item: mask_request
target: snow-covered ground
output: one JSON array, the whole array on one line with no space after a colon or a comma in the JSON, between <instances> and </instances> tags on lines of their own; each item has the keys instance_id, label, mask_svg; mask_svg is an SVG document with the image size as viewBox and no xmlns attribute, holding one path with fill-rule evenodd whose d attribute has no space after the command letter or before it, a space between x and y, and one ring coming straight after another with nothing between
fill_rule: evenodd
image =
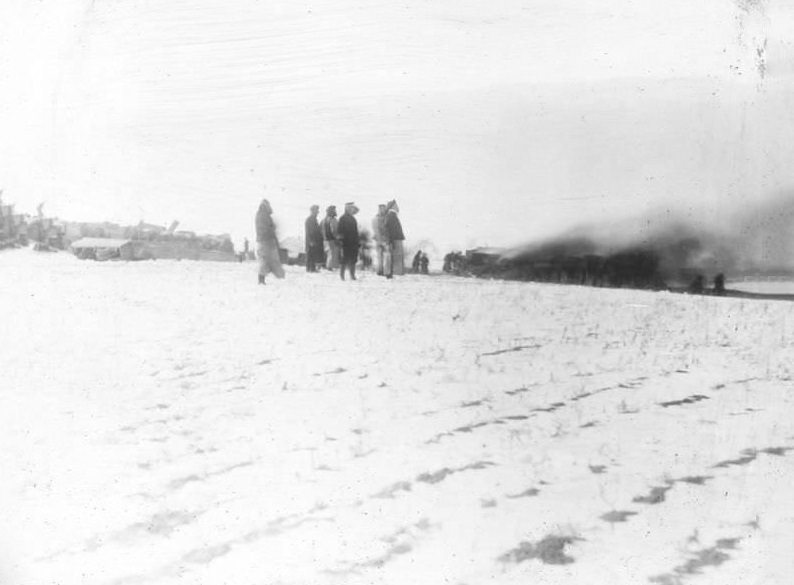
<instances>
[{"instance_id":1,"label":"snow-covered ground","mask_svg":"<svg viewBox=\"0 0 794 585\"><path fill-rule=\"evenodd\" d=\"M0 583L7 585L258 584L639 584L786 584L794 582L794 394L794 306L790 303L408 275L389 283L368 273L355 283L289 268L286 280L257 288L253 265L162 261L138 263L83 263L65 254L39 255L26 250L0 253L3 348L0 354Z\"/></svg>"}]
</instances>

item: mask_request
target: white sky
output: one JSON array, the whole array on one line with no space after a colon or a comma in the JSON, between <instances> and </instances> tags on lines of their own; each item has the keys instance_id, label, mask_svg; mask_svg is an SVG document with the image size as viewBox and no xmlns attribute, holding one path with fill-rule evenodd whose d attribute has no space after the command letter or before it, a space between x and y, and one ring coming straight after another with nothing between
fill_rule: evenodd
<instances>
[{"instance_id":1,"label":"white sky","mask_svg":"<svg viewBox=\"0 0 794 585\"><path fill-rule=\"evenodd\" d=\"M7 200L30 212L42 200L48 213L67 219L161 223L179 219L184 229L232 233L236 240L251 234L254 210L263 195L273 203L283 236L300 235L308 206L357 201L366 225L379 202L397 197L409 239L432 238L443 247L475 244L507 245L558 231L581 221L680 209L711 219L737 203L773 194L794 186L794 4L787 0L668 0L664 2L617 0L449 0L423 1L169 0L4 0L0 6L0 184Z\"/></svg>"}]
</instances>

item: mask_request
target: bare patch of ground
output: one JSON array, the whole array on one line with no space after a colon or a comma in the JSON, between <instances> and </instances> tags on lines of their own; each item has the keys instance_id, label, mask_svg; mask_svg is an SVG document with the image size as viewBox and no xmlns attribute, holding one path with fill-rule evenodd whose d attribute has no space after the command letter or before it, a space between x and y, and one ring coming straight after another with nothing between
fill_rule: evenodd
<instances>
[{"instance_id":1,"label":"bare patch of ground","mask_svg":"<svg viewBox=\"0 0 794 585\"><path fill-rule=\"evenodd\" d=\"M629 511L622 511L614 510L600 516L600 519L610 523L621 523L626 522L629 517L639 514L637 512Z\"/></svg>"},{"instance_id":2,"label":"bare patch of ground","mask_svg":"<svg viewBox=\"0 0 794 585\"><path fill-rule=\"evenodd\" d=\"M648 495L635 497L632 501L636 503L641 503L653 505L664 502L666 493L673 487L669 485L664 487L658 486L652 488Z\"/></svg>"},{"instance_id":3,"label":"bare patch of ground","mask_svg":"<svg viewBox=\"0 0 794 585\"><path fill-rule=\"evenodd\" d=\"M711 398L705 395L699 394L695 394L680 400L669 401L660 403L659 402L660 406L667 408L669 407L696 403L704 400L708 400Z\"/></svg>"},{"instance_id":4,"label":"bare patch of ground","mask_svg":"<svg viewBox=\"0 0 794 585\"><path fill-rule=\"evenodd\" d=\"M675 567L671 572L651 577L648 581L661 585L681 585L692 576L701 575L706 567L718 567L732 558L725 550L735 550L741 539L736 538L718 539L714 546L691 552L691 557L684 563Z\"/></svg>"},{"instance_id":5,"label":"bare patch of ground","mask_svg":"<svg viewBox=\"0 0 794 585\"><path fill-rule=\"evenodd\" d=\"M407 492L411 491L412 487L412 483L405 481L400 481L385 489L372 496L374 498L382 498L389 499L394 498L396 493L403 492Z\"/></svg>"},{"instance_id":6,"label":"bare patch of ground","mask_svg":"<svg viewBox=\"0 0 794 585\"><path fill-rule=\"evenodd\" d=\"M503 562L514 563L520 563L529 560L536 559L545 564L560 565L575 563L575 559L567 554L565 550L567 546L584 539L574 536L548 535L541 540L535 543L524 541L515 548L502 555L499 560Z\"/></svg>"},{"instance_id":7,"label":"bare patch of ground","mask_svg":"<svg viewBox=\"0 0 794 585\"><path fill-rule=\"evenodd\" d=\"M469 470L481 470L495 465L494 463L486 461L480 461L472 464L457 468L443 468L435 472L430 473L430 472L423 473L416 477L416 481L425 483L434 484L439 483L451 475L457 473Z\"/></svg>"},{"instance_id":8,"label":"bare patch of ground","mask_svg":"<svg viewBox=\"0 0 794 585\"><path fill-rule=\"evenodd\" d=\"M543 346L539 344L532 344L530 345L520 345L505 349L490 352L480 353L478 357L494 356L507 353L516 352L522 351L530 349L538 349Z\"/></svg>"},{"instance_id":9,"label":"bare patch of ground","mask_svg":"<svg viewBox=\"0 0 794 585\"><path fill-rule=\"evenodd\" d=\"M530 488L518 494L507 495L508 498L515 499L527 497L532 497L536 496L541 492L536 488Z\"/></svg>"}]
</instances>

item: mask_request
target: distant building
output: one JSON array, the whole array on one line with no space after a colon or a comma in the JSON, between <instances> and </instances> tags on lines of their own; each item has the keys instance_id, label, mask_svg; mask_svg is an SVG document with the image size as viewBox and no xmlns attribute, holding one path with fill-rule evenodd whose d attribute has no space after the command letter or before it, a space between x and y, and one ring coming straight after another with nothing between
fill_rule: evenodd
<instances>
[{"instance_id":1,"label":"distant building","mask_svg":"<svg viewBox=\"0 0 794 585\"><path fill-rule=\"evenodd\" d=\"M8 205L0 204L0 246L10 245L15 241L17 236L16 225L14 218L14 205Z\"/></svg>"},{"instance_id":2,"label":"distant building","mask_svg":"<svg viewBox=\"0 0 794 585\"><path fill-rule=\"evenodd\" d=\"M301 237L287 237L279 240L280 247L279 251L280 257L282 263L292 265L296 264L305 265L305 248L304 239Z\"/></svg>"},{"instance_id":3,"label":"distant building","mask_svg":"<svg viewBox=\"0 0 794 585\"><path fill-rule=\"evenodd\" d=\"M237 259L230 234L214 234L197 235L194 231L176 230L179 222L175 220L168 227L142 222L126 226L111 222L71 222L45 217L39 205L39 216L14 215L14 206L0 203L0 247L27 245L29 241L34 242L37 249L72 249L78 257L105 259L114 258L127 259L160 258L224 261L233 261Z\"/></svg>"},{"instance_id":4,"label":"distant building","mask_svg":"<svg viewBox=\"0 0 794 585\"><path fill-rule=\"evenodd\" d=\"M72 243L70 247L74 254L79 258L83 259L106 260L116 259L121 260L137 260L151 258L151 255L147 253L145 243L127 239L99 238L87 237Z\"/></svg>"},{"instance_id":5,"label":"distant building","mask_svg":"<svg viewBox=\"0 0 794 585\"><path fill-rule=\"evenodd\" d=\"M485 266L497 263L505 251L504 249L491 247L480 247L478 248L466 250L466 258L470 266Z\"/></svg>"},{"instance_id":6,"label":"distant building","mask_svg":"<svg viewBox=\"0 0 794 585\"><path fill-rule=\"evenodd\" d=\"M43 217L33 217L30 222L26 224L25 228L27 239L36 244L36 249L63 249L66 247L65 236L65 228L64 223L53 218Z\"/></svg>"},{"instance_id":7,"label":"distant building","mask_svg":"<svg viewBox=\"0 0 794 585\"><path fill-rule=\"evenodd\" d=\"M162 235L167 233L167 229L162 226L146 223L142 221L135 227L132 238L140 240L148 240L150 241L158 239Z\"/></svg>"}]
</instances>

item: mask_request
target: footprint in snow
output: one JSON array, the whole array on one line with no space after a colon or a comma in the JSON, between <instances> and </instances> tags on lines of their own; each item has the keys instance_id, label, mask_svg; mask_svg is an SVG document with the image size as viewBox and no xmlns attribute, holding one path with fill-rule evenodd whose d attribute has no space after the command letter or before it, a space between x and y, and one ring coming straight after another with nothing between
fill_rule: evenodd
<instances>
[{"instance_id":1,"label":"footprint in snow","mask_svg":"<svg viewBox=\"0 0 794 585\"><path fill-rule=\"evenodd\" d=\"M518 546L499 557L499 561L513 563L517 564L528 560L535 559L539 560L545 564L560 565L571 564L576 560L565 552L566 547L578 541L582 541L582 537L572 536L549 535L535 543L527 541L522 541Z\"/></svg>"},{"instance_id":2,"label":"footprint in snow","mask_svg":"<svg viewBox=\"0 0 794 585\"><path fill-rule=\"evenodd\" d=\"M673 486L669 486L661 487L657 486L652 488L649 494L645 496L636 496L632 501L636 503L641 503L653 505L664 502L666 494Z\"/></svg>"},{"instance_id":3,"label":"footprint in snow","mask_svg":"<svg viewBox=\"0 0 794 585\"><path fill-rule=\"evenodd\" d=\"M515 499L527 497L533 497L539 495L540 491L536 488L530 488L518 494L509 494L505 497L512 499Z\"/></svg>"},{"instance_id":4,"label":"footprint in snow","mask_svg":"<svg viewBox=\"0 0 794 585\"><path fill-rule=\"evenodd\" d=\"M626 522L629 517L639 514L637 512L631 511L622 511L614 510L600 516L600 519L610 523L622 523Z\"/></svg>"}]
</instances>

